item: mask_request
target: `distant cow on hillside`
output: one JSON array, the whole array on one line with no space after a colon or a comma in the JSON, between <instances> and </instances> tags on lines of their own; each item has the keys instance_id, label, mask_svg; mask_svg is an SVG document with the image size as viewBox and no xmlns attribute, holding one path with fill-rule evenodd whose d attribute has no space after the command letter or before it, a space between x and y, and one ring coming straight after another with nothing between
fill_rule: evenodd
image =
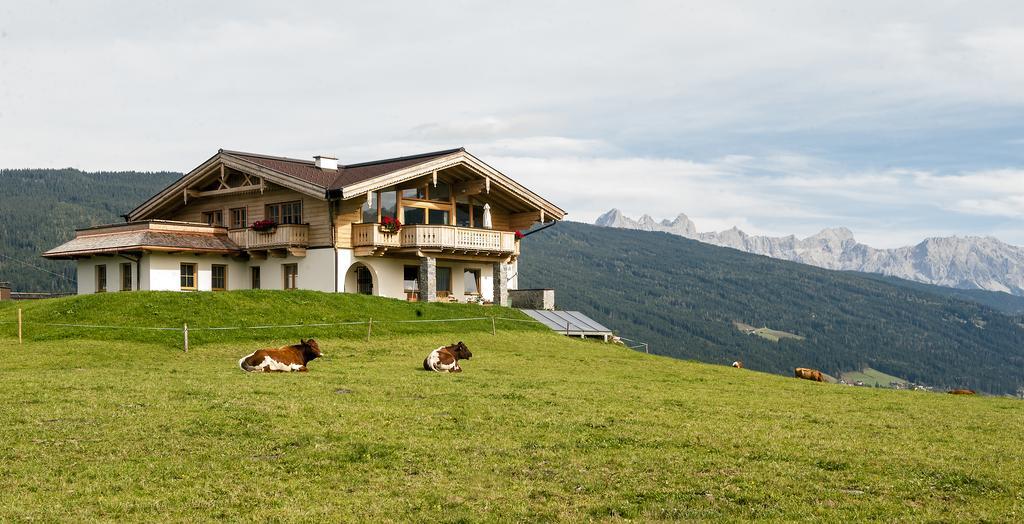
<instances>
[{"instance_id":1,"label":"distant cow on hillside","mask_svg":"<svg viewBox=\"0 0 1024 524\"><path fill-rule=\"evenodd\" d=\"M969 389L955 389L948 391L949 394L958 395L974 395L977 393L973 390Z\"/></svg>"},{"instance_id":2,"label":"distant cow on hillside","mask_svg":"<svg viewBox=\"0 0 1024 524\"><path fill-rule=\"evenodd\" d=\"M735 361L732 363L732 367L741 369L744 367L742 361Z\"/></svg>"},{"instance_id":3,"label":"distant cow on hillside","mask_svg":"<svg viewBox=\"0 0 1024 524\"><path fill-rule=\"evenodd\" d=\"M824 378L823 374L819 371L814 369L808 368L795 368L795 377L802 379L815 381L820 382L824 382Z\"/></svg>"},{"instance_id":4,"label":"distant cow on hillside","mask_svg":"<svg viewBox=\"0 0 1024 524\"><path fill-rule=\"evenodd\" d=\"M458 359L470 359L472 355L467 346L461 341L452 345L437 348L428 355L423 362L423 368L428 371L447 372L457 373L463 371L458 363Z\"/></svg>"},{"instance_id":5,"label":"distant cow on hillside","mask_svg":"<svg viewBox=\"0 0 1024 524\"><path fill-rule=\"evenodd\" d=\"M295 345L281 347L276 349L264 349L258 350L242 358L239 362L240 369L249 372L289 372L293 371L304 372L308 371L306 365L311 361L323 355L315 339L304 340L300 339L300 343Z\"/></svg>"}]
</instances>

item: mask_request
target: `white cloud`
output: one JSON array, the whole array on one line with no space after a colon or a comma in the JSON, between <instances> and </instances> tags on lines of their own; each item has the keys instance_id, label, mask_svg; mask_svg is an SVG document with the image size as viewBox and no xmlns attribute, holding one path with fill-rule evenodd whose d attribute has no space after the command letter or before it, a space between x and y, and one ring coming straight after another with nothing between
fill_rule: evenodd
<instances>
[{"instance_id":1,"label":"white cloud","mask_svg":"<svg viewBox=\"0 0 1024 524\"><path fill-rule=\"evenodd\" d=\"M755 232L807 235L825 226L845 225L894 242L899 231L950 233L1004 231L1024 243L1024 233L1005 219L1019 219L1024 187L1019 165L994 171L991 156L961 148L961 143L982 143L999 122L1017 132L994 137L990 150L1012 156L1024 106L1024 24L1024 3L1007 1L988 4L874 1L847 4L737 1L696 4L687 2L450 4L311 2L300 8L281 2L216 3L189 1L158 4L119 1L24 3L5 6L0 13L0 152L2 167L78 167L88 169L190 169L221 147L303 157L334 152L348 162L463 146L566 207L575 219L590 220L609 207L670 218L682 210L714 230L734 224ZM947 141L928 150L964 159L955 169L933 164L926 153L908 163L895 155L940 130Z\"/></svg>"}]
</instances>

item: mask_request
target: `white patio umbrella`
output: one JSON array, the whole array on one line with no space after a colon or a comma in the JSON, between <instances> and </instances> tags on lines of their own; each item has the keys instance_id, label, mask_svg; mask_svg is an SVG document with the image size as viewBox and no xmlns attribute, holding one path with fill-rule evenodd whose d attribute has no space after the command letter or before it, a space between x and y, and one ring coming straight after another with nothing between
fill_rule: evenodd
<instances>
[{"instance_id":1,"label":"white patio umbrella","mask_svg":"<svg viewBox=\"0 0 1024 524\"><path fill-rule=\"evenodd\" d=\"M492 229L493 225L492 222L492 218L489 204L485 203L483 210L483 228L488 229Z\"/></svg>"}]
</instances>

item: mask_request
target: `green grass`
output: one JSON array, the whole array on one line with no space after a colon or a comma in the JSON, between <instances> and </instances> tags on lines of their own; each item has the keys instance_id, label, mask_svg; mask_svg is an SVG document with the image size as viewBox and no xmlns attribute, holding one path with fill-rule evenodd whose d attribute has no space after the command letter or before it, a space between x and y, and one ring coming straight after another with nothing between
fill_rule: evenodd
<instances>
[{"instance_id":1,"label":"green grass","mask_svg":"<svg viewBox=\"0 0 1024 524\"><path fill-rule=\"evenodd\" d=\"M17 308L23 308L24 335L31 340L61 340L70 336L104 340L126 340L157 343L170 347L180 347L182 343L182 326L189 324L191 344L243 341L295 342L300 337L365 337L369 318L374 320L373 332L380 334L408 334L454 329L443 322L410 322L465 318L496 317L504 330L536 331L545 329L534 323L501 321L505 319L527 320L527 316L515 309L464 304L414 303L353 294L326 293L310 291L277 291L257 290L210 293L146 292L94 294L47 300L10 302L0 302L0 336L16 337ZM363 322L359 325L293 327L276 329L204 330L213 327L224 327L339 323ZM458 330L470 332L491 331L491 321L486 319L457 323ZM71 324L101 326L128 326L132 328L171 327L175 331L160 331L137 329L101 329L78 327L48 326L44 324Z\"/></svg>"},{"instance_id":2,"label":"green grass","mask_svg":"<svg viewBox=\"0 0 1024 524\"><path fill-rule=\"evenodd\" d=\"M1008 399L841 387L642 354L614 345L574 340L543 331L473 331L422 323L425 333L323 338L324 357L302 374L246 374L237 369L237 358L263 344L242 340L197 345L186 354L157 342L66 339L32 340L21 346L9 338L0 338L0 393L6 400L0 419L0 520L119 521L245 520L276 521L491 521L712 519L1018 521L1024 518L1024 454L1019 436L1024 423L1024 404ZM475 353L460 375L421 372L420 363L430 348L462 338Z\"/></svg>"},{"instance_id":3,"label":"green grass","mask_svg":"<svg viewBox=\"0 0 1024 524\"><path fill-rule=\"evenodd\" d=\"M907 383L907 380L895 376L889 375L869 367L859 371L844 372L840 376L848 382L862 381L866 386L876 386L889 387L890 383Z\"/></svg>"},{"instance_id":4,"label":"green grass","mask_svg":"<svg viewBox=\"0 0 1024 524\"><path fill-rule=\"evenodd\" d=\"M756 328L748 324L734 321L733 324L738 330L746 334L752 334L773 342L777 342L782 339L805 340L805 337L791 333L767 328L768 327Z\"/></svg>"}]
</instances>

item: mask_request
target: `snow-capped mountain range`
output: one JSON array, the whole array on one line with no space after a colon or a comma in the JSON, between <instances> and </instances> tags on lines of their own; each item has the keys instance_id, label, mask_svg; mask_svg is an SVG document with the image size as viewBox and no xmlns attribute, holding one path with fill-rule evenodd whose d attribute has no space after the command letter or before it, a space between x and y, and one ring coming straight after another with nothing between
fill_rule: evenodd
<instances>
[{"instance_id":1,"label":"snow-capped mountain range","mask_svg":"<svg viewBox=\"0 0 1024 524\"><path fill-rule=\"evenodd\" d=\"M963 289L980 289L1005 292L1024 297L1024 248L1007 244L993 237L954 237L928 238L916 245L891 249L876 249L856 241L848 228L829 228L802 240L792 235L783 237L751 236L736 228L718 232L698 232L694 223L683 213L672 220L656 221L647 214L636 220L625 216L616 208L598 217L595 224L600 226L670 233L711 244L834 270L847 270L877 273L924 283Z\"/></svg>"}]
</instances>

